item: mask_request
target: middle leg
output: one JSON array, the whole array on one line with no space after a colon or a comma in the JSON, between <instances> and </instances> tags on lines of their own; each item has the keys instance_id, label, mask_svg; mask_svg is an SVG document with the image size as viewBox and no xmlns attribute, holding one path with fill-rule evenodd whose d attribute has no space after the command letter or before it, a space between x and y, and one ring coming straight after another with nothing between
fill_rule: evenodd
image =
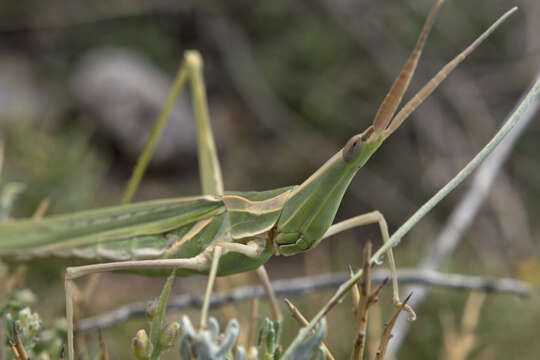
<instances>
[{"instance_id":1,"label":"middle leg","mask_svg":"<svg viewBox=\"0 0 540 360\"><path fill-rule=\"evenodd\" d=\"M366 225L378 223L384 244L390 239L387 223L382 213L376 210L371 212L354 217L332 225L323 236L323 240L334 235L350 229ZM387 253L388 260L392 279L393 293L393 302L396 307L400 307L402 304L400 300L396 266L392 249L390 248ZM409 314L409 320L413 322L416 318L416 315L413 309L406 304L404 308Z\"/></svg>"}]
</instances>

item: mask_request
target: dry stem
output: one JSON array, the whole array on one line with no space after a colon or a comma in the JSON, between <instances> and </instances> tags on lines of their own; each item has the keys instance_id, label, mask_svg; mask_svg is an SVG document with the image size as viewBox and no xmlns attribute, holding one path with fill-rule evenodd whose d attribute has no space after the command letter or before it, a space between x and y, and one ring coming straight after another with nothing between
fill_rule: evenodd
<instances>
[{"instance_id":1,"label":"dry stem","mask_svg":"<svg viewBox=\"0 0 540 360\"><path fill-rule=\"evenodd\" d=\"M453 317L451 314L443 313L440 315L443 328L443 337L444 345L441 351L440 359L445 360L466 360L473 349L475 342L475 331L478 324L482 306L486 298L486 293L472 292L468 298L461 321L461 326L459 332L455 329Z\"/></svg>"},{"instance_id":2,"label":"dry stem","mask_svg":"<svg viewBox=\"0 0 540 360\"><path fill-rule=\"evenodd\" d=\"M101 356L101 360L109 360L108 352L103 338L102 331L101 329L98 329L98 335L100 351Z\"/></svg>"},{"instance_id":3,"label":"dry stem","mask_svg":"<svg viewBox=\"0 0 540 360\"><path fill-rule=\"evenodd\" d=\"M409 294L402 303L400 307L394 311L394 313L392 317L386 326L383 332L378 350L375 359L380 360L384 359L389 342L392 337L392 330L396 322L399 315L404 309L407 303L411 297L413 293L409 293Z\"/></svg>"},{"instance_id":4,"label":"dry stem","mask_svg":"<svg viewBox=\"0 0 540 360\"><path fill-rule=\"evenodd\" d=\"M308 323L307 319L306 319L294 304L286 298L284 300L291 312L293 317L299 322L301 326L306 326ZM324 342L321 342L321 346L326 353L328 358L331 360L335 360L329 349Z\"/></svg>"}]
</instances>

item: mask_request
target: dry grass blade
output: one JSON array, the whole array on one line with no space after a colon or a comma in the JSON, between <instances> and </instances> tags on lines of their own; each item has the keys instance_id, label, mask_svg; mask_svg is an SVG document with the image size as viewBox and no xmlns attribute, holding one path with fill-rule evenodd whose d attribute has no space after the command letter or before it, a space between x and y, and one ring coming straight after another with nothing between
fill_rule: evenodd
<instances>
[{"instance_id":1,"label":"dry grass blade","mask_svg":"<svg viewBox=\"0 0 540 360\"><path fill-rule=\"evenodd\" d=\"M359 360L363 359L366 341L366 334L368 315L368 309L371 301L369 301L371 288L371 267L370 260L372 252L372 244L369 240L364 247L363 252L363 275L360 288L358 304L355 309L356 319L356 324L355 333L351 355L351 360ZM357 289L357 285L355 285L352 290Z\"/></svg>"},{"instance_id":2,"label":"dry grass blade","mask_svg":"<svg viewBox=\"0 0 540 360\"><path fill-rule=\"evenodd\" d=\"M4 142L2 138L0 138L0 176L1 178L3 167L5 151L4 146Z\"/></svg>"},{"instance_id":3,"label":"dry grass blade","mask_svg":"<svg viewBox=\"0 0 540 360\"><path fill-rule=\"evenodd\" d=\"M246 342L246 348L249 349L250 347L255 345L255 339L256 329L258 317L259 298L258 297L254 297L251 302L251 308L249 328L247 341Z\"/></svg>"},{"instance_id":4,"label":"dry grass blade","mask_svg":"<svg viewBox=\"0 0 540 360\"><path fill-rule=\"evenodd\" d=\"M329 301L320 311L317 315L318 316L322 319L327 314L333 309L335 305L337 305L350 289L356 286L357 282L361 280L363 278L361 277L357 277L354 282L350 283L342 284L338 290L340 292L339 296L335 296L329 300Z\"/></svg>"},{"instance_id":5,"label":"dry grass blade","mask_svg":"<svg viewBox=\"0 0 540 360\"><path fill-rule=\"evenodd\" d=\"M301 326L305 326L309 324L307 320L291 301L286 298L284 300L287 305L289 308L293 317L298 321ZM335 359L328 348L324 342L321 342L321 346L330 360L335 360Z\"/></svg>"},{"instance_id":6,"label":"dry grass blade","mask_svg":"<svg viewBox=\"0 0 540 360\"><path fill-rule=\"evenodd\" d=\"M396 309L392 317L386 326L383 332L378 350L375 357L376 360L380 360L384 359L386 353L387 347L392 336L392 330L400 314L404 309L407 303L413 294L411 292L405 299L400 307L401 308Z\"/></svg>"},{"instance_id":7,"label":"dry grass blade","mask_svg":"<svg viewBox=\"0 0 540 360\"><path fill-rule=\"evenodd\" d=\"M363 279L361 283L361 291L360 293L361 297L360 301L362 302L364 297L367 301L371 287L371 273L372 263L371 265L370 260L372 253L372 244L369 240L364 247L363 252Z\"/></svg>"},{"instance_id":8,"label":"dry grass blade","mask_svg":"<svg viewBox=\"0 0 540 360\"><path fill-rule=\"evenodd\" d=\"M8 339L8 344L12 352L15 359L16 360L21 360L21 357L18 350L16 344L12 341L14 340Z\"/></svg>"},{"instance_id":9,"label":"dry grass blade","mask_svg":"<svg viewBox=\"0 0 540 360\"><path fill-rule=\"evenodd\" d=\"M440 317L443 328L443 335L444 345L441 350L440 360L464 360L468 358L474 347L476 340L475 331L478 324L481 310L486 297L486 292L472 292L469 296L467 300L461 322L461 327L458 332L454 325L454 320L452 315L448 313L442 313Z\"/></svg>"},{"instance_id":10,"label":"dry grass blade","mask_svg":"<svg viewBox=\"0 0 540 360\"><path fill-rule=\"evenodd\" d=\"M462 320L461 329L461 347L463 350L463 355L461 359L466 360L473 349L476 341L475 331L479 322L480 315L482 307L487 296L485 292L474 292L469 295L465 308Z\"/></svg>"},{"instance_id":11,"label":"dry grass blade","mask_svg":"<svg viewBox=\"0 0 540 360\"><path fill-rule=\"evenodd\" d=\"M272 288L270 280L267 272L264 266L261 266L255 270L256 274L261 284L265 289L272 314L274 321L282 321L283 316L279 308L278 301L275 295L274 289Z\"/></svg>"},{"instance_id":12,"label":"dry grass blade","mask_svg":"<svg viewBox=\"0 0 540 360\"><path fill-rule=\"evenodd\" d=\"M12 327L14 340L15 342L15 346L18 353L19 358L22 360L29 360L28 354L27 353L24 347L23 342L19 333L17 330L15 323L13 323L13 329Z\"/></svg>"},{"instance_id":13,"label":"dry grass blade","mask_svg":"<svg viewBox=\"0 0 540 360\"><path fill-rule=\"evenodd\" d=\"M61 348L59 356L59 360L64 360L65 346L65 344L62 344L62 348Z\"/></svg>"},{"instance_id":14,"label":"dry grass blade","mask_svg":"<svg viewBox=\"0 0 540 360\"><path fill-rule=\"evenodd\" d=\"M358 284L355 284L352 288L353 306L352 305L354 315L356 316L357 315L357 311L360 300L360 291L358 287ZM351 265L349 265L349 273L350 277L354 276L354 271Z\"/></svg>"},{"instance_id":15,"label":"dry grass blade","mask_svg":"<svg viewBox=\"0 0 540 360\"><path fill-rule=\"evenodd\" d=\"M389 282L390 278L391 277L386 277L372 292L369 297L369 305L371 305L377 302L378 300L378 296L380 292L386 285Z\"/></svg>"},{"instance_id":16,"label":"dry grass blade","mask_svg":"<svg viewBox=\"0 0 540 360\"><path fill-rule=\"evenodd\" d=\"M472 292L469 296L466 304L462 321L461 329L464 334L472 334L477 325L479 321L480 313L485 300L487 296L485 292Z\"/></svg>"},{"instance_id":17,"label":"dry grass blade","mask_svg":"<svg viewBox=\"0 0 540 360\"><path fill-rule=\"evenodd\" d=\"M378 301L377 297L383 287L387 284L389 279L388 277L371 292L371 267L370 260L372 252L372 244L369 240L363 250L363 276L361 286L361 290L359 293L359 299L358 303L354 309L356 322L355 335L353 342L353 348L351 354L351 360L363 360L366 346L368 315L369 308Z\"/></svg>"},{"instance_id":18,"label":"dry grass blade","mask_svg":"<svg viewBox=\"0 0 540 360\"><path fill-rule=\"evenodd\" d=\"M102 331L101 329L98 329L98 337L99 341L100 353L101 360L109 360L108 352L103 338Z\"/></svg>"},{"instance_id":19,"label":"dry grass blade","mask_svg":"<svg viewBox=\"0 0 540 360\"><path fill-rule=\"evenodd\" d=\"M34 212L32 216L33 219L40 219L44 216L50 205L50 203L49 199L45 198L40 202L38 206Z\"/></svg>"},{"instance_id":20,"label":"dry grass blade","mask_svg":"<svg viewBox=\"0 0 540 360\"><path fill-rule=\"evenodd\" d=\"M7 279L4 286L5 292L6 294L10 292L22 283L25 277L28 267L25 265L17 265L14 271L10 266L7 273Z\"/></svg>"}]
</instances>

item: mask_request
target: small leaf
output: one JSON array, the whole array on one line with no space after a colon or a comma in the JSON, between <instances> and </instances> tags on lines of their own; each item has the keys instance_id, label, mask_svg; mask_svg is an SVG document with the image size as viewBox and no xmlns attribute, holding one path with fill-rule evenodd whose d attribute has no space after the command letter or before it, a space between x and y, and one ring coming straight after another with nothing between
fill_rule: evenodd
<instances>
[{"instance_id":1,"label":"small leaf","mask_svg":"<svg viewBox=\"0 0 540 360\"><path fill-rule=\"evenodd\" d=\"M246 360L247 358L246 352L244 348L240 346L239 345L236 349L236 354L234 360Z\"/></svg>"},{"instance_id":2,"label":"small leaf","mask_svg":"<svg viewBox=\"0 0 540 360\"><path fill-rule=\"evenodd\" d=\"M288 352L290 355L281 359L282 360L310 360L319 349L321 343L323 339L326 332L326 320L323 318L317 326L314 332L309 330L305 327L301 329L297 336L303 337L303 340ZM309 334L305 334L306 331L309 331Z\"/></svg>"},{"instance_id":3,"label":"small leaf","mask_svg":"<svg viewBox=\"0 0 540 360\"><path fill-rule=\"evenodd\" d=\"M240 329L237 319L231 319L228 324L225 331L222 341L216 353L216 356L223 357L230 353L236 342L238 338Z\"/></svg>"},{"instance_id":4,"label":"small leaf","mask_svg":"<svg viewBox=\"0 0 540 360\"><path fill-rule=\"evenodd\" d=\"M210 317L208 323L208 330L210 334L212 342L217 342L219 336L220 330L219 324L218 322L214 317Z\"/></svg>"},{"instance_id":5,"label":"small leaf","mask_svg":"<svg viewBox=\"0 0 540 360\"><path fill-rule=\"evenodd\" d=\"M161 352L160 347L159 349L160 344L161 330L168 300L171 290L172 285L176 274L176 269L173 269L164 286L157 303L157 307L156 312L152 320L150 332L150 340L152 344L154 351L152 354L152 359L158 359Z\"/></svg>"}]
</instances>

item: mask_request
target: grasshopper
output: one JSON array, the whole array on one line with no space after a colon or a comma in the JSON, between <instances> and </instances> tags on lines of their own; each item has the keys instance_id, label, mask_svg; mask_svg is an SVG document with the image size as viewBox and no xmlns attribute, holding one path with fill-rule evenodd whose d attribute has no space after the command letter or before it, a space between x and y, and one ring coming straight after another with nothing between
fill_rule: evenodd
<instances>
[{"instance_id":1,"label":"grasshopper","mask_svg":"<svg viewBox=\"0 0 540 360\"><path fill-rule=\"evenodd\" d=\"M188 276L194 274L210 274L202 312L201 327L205 327L208 302L215 277L258 269L264 272L262 267L272 255L289 256L307 251L329 237L355 227L370 224L378 224L384 243L389 239L388 227L382 213L375 211L333 224L336 213L346 190L354 176L383 143L438 86L451 71L460 63L503 21L516 9L506 13L467 48L445 66L396 114L397 109L413 75L429 32L443 0L437 0L423 27L414 49L378 110L371 125L362 133L352 136L342 148L301 184L262 192L224 192L221 172L209 119L200 54L194 51L188 51L180 68L171 94L130 181L124 200L129 202L137 186L174 101L185 82L190 80L196 124L202 194L198 196L151 201L48 217L38 220L19 220L0 225L0 259L7 263L17 263L49 258L61 258L73 264L87 264L67 267L65 277L69 359L73 359L73 314L72 287L75 279L91 274L110 271L127 271L145 275L165 276L174 268L177 276ZM394 303L400 305L394 258L390 247L387 252L393 279Z\"/></svg>"}]
</instances>

